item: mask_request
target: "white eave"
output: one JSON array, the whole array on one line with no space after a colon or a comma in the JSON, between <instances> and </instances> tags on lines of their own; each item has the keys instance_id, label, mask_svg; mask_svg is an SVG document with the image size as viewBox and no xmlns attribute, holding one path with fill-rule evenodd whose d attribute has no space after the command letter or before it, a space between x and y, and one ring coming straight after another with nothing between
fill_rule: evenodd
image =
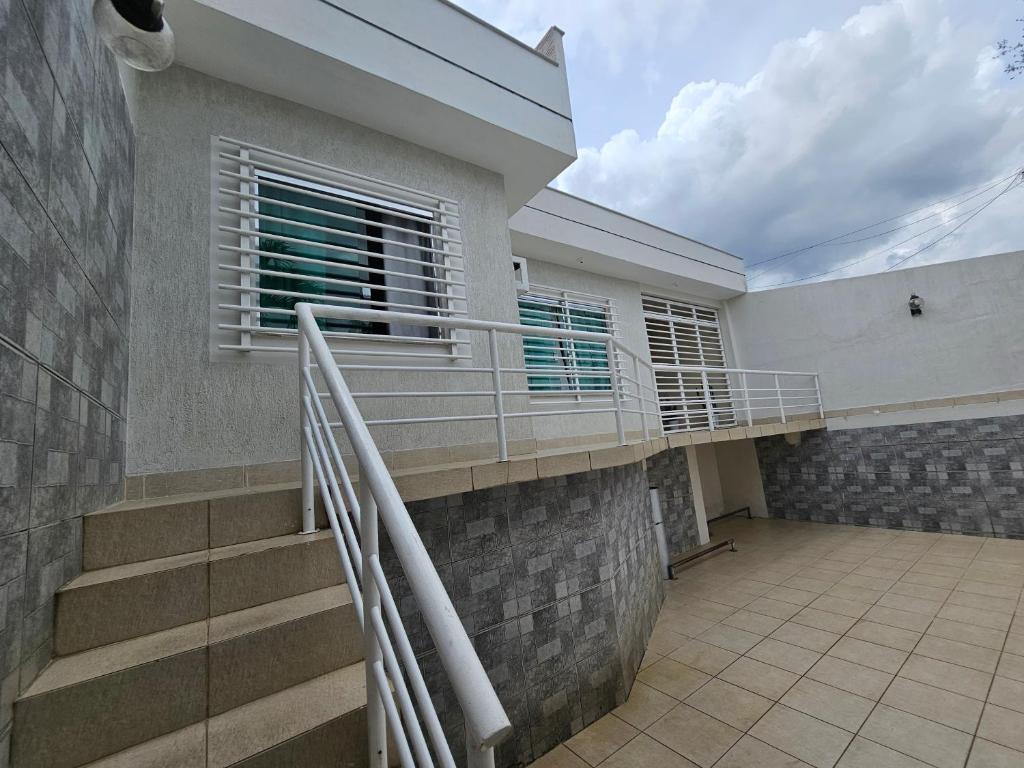
<instances>
[{"instance_id":1,"label":"white eave","mask_svg":"<svg viewBox=\"0 0 1024 768\"><path fill-rule=\"evenodd\" d=\"M504 175L510 214L539 191L577 157L560 33L554 29L542 42L545 53L530 48L443 0L178 0L168 3L166 14L176 35L178 63L204 73L332 114Z\"/></svg>"},{"instance_id":2,"label":"white eave","mask_svg":"<svg viewBox=\"0 0 1024 768\"><path fill-rule=\"evenodd\" d=\"M742 259L724 251L568 194L549 188L542 191L510 218L511 247L515 255L565 265L616 278L679 290L692 295L722 300L746 292L746 281Z\"/></svg>"}]
</instances>

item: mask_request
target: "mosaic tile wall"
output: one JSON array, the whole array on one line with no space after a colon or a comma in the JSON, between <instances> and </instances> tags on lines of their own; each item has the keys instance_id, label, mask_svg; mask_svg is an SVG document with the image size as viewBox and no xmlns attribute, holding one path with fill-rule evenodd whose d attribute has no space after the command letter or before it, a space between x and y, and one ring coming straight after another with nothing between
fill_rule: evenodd
<instances>
[{"instance_id":1,"label":"mosaic tile wall","mask_svg":"<svg viewBox=\"0 0 1024 768\"><path fill-rule=\"evenodd\" d=\"M800 446L789 446L781 435L756 439L756 444L769 514L790 519L1007 537L1024 537L1024 415L845 430L805 432Z\"/></svg>"},{"instance_id":2,"label":"mosaic tile wall","mask_svg":"<svg viewBox=\"0 0 1024 768\"><path fill-rule=\"evenodd\" d=\"M540 480L410 504L410 512L513 723L515 733L498 749L498 768L529 763L621 703L631 686L663 598L657 551L651 527L647 476L642 463L556 478ZM421 652L430 687L452 744L464 744L462 714L448 688L408 584L399 576L394 590L417 652ZM398 573L398 565L385 542L382 559L389 574Z\"/></svg>"},{"instance_id":3,"label":"mosaic tile wall","mask_svg":"<svg viewBox=\"0 0 1024 768\"><path fill-rule=\"evenodd\" d=\"M675 555L684 553L699 546L700 542L693 505L691 484L685 448L674 448L659 453L647 459L647 472L650 485L659 488L663 519L666 530L670 554Z\"/></svg>"},{"instance_id":4,"label":"mosaic tile wall","mask_svg":"<svg viewBox=\"0 0 1024 768\"><path fill-rule=\"evenodd\" d=\"M0 0L0 235L0 766L6 766L13 698L28 685L51 654L53 591L80 571L82 515L114 501L122 488L133 179L133 135L116 63L94 36L89 0L53 3L40 0Z\"/></svg>"}]
</instances>

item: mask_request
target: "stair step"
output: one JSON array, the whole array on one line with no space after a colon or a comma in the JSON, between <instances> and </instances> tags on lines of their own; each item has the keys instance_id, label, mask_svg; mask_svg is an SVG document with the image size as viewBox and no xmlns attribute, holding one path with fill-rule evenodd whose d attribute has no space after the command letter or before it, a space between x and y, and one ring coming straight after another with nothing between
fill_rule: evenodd
<instances>
[{"instance_id":1,"label":"stair step","mask_svg":"<svg viewBox=\"0 0 1024 768\"><path fill-rule=\"evenodd\" d=\"M210 493L193 494L155 499L128 501L85 515L83 519L83 567L88 571L226 546L296 533L300 527L301 493L294 483ZM318 498L316 510L318 528L327 527L323 507Z\"/></svg>"},{"instance_id":2,"label":"stair step","mask_svg":"<svg viewBox=\"0 0 1024 768\"><path fill-rule=\"evenodd\" d=\"M342 584L60 658L51 663L15 704L13 751L16 766L70 768L143 742L153 744L166 734L180 733L208 717L219 716L362 660L361 634L348 588ZM182 737L167 739L171 750L181 750ZM139 765L150 765L139 756Z\"/></svg>"},{"instance_id":3,"label":"stair step","mask_svg":"<svg viewBox=\"0 0 1024 768\"><path fill-rule=\"evenodd\" d=\"M85 572L60 589L56 595L55 654L65 655L187 624L341 583L343 578L331 531L323 531L313 534L292 534Z\"/></svg>"},{"instance_id":4,"label":"stair step","mask_svg":"<svg viewBox=\"0 0 1024 768\"><path fill-rule=\"evenodd\" d=\"M167 734L88 764L85 768L239 768L311 768L315 766L341 766L353 768L367 766L364 665L360 662L242 705L205 721Z\"/></svg>"}]
</instances>

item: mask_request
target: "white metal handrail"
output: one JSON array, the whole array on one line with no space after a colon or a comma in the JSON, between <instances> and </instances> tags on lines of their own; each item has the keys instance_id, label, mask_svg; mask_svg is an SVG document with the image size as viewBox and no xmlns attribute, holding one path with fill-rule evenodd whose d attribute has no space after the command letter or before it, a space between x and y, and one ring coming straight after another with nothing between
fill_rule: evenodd
<instances>
[{"instance_id":1,"label":"white metal handrail","mask_svg":"<svg viewBox=\"0 0 1024 768\"><path fill-rule=\"evenodd\" d=\"M824 419L818 373L809 372L660 364L651 366L656 373L674 374L682 380L658 390L664 433L730 428L739 424L741 414L746 425L753 425L757 418L777 418L784 424L792 415L814 413ZM768 386L751 386L750 378L768 377ZM679 397L666 396L666 388L681 393ZM796 382L782 381L796 378Z\"/></svg>"},{"instance_id":2,"label":"white metal handrail","mask_svg":"<svg viewBox=\"0 0 1024 768\"><path fill-rule=\"evenodd\" d=\"M303 531L314 531L314 483L318 486L363 633L365 655L370 766L386 767L389 729L402 766L440 765L453 768L455 763L380 562L377 525L383 522L466 720L468 766L494 768L494 748L511 730L511 725L370 434L316 319L334 313L338 308L302 303L297 304L302 437ZM347 470L313 377L314 368L320 373L358 463L358 495Z\"/></svg>"}]
</instances>

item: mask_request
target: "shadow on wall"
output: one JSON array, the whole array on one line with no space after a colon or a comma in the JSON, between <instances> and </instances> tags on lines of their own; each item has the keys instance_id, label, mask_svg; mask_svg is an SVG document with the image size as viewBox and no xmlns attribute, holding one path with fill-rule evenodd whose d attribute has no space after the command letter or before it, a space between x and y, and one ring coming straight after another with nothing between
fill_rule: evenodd
<instances>
[{"instance_id":1,"label":"shadow on wall","mask_svg":"<svg viewBox=\"0 0 1024 768\"><path fill-rule=\"evenodd\" d=\"M789 445L782 436L757 438L756 445L770 517L913 530L1024 538L1024 415L997 417L844 430L806 432L798 445Z\"/></svg>"}]
</instances>

